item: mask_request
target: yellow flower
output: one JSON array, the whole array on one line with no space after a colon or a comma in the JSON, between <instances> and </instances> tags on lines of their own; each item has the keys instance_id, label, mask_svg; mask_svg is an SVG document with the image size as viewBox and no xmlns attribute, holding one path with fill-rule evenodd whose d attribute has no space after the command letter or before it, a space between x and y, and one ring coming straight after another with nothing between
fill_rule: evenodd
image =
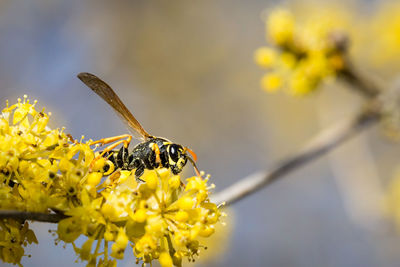
<instances>
[{"instance_id":1,"label":"yellow flower","mask_svg":"<svg viewBox=\"0 0 400 267\"><path fill-rule=\"evenodd\" d=\"M254 54L254 59L256 63L262 67L268 68L273 66L276 62L277 58L277 54L276 51L269 47L261 47L256 50Z\"/></svg>"},{"instance_id":2,"label":"yellow flower","mask_svg":"<svg viewBox=\"0 0 400 267\"><path fill-rule=\"evenodd\" d=\"M28 223L26 221L22 226L20 222L13 219L5 219L0 222L0 259L5 262L9 263L18 264L24 254L24 248L22 248L28 244L26 243L38 243L38 242L34 233L29 227Z\"/></svg>"},{"instance_id":3,"label":"yellow flower","mask_svg":"<svg viewBox=\"0 0 400 267\"><path fill-rule=\"evenodd\" d=\"M17 104L11 106L7 105L0 116L0 209L12 209L25 211L46 213L53 209L63 211L77 200L68 197L78 194L81 189L79 183L81 178L86 175L88 162L91 161L93 153L89 146L72 144L69 137L58 129L52 130L46 126L50 116L43 111L36 111L36 100L32 104L25 95L23 100L19 99ZM18 263L24 254L23 246L28 243L37 242L33 232L27 228L27 224L22 225L18 222L4 219L0 223L0 236L7 238L7 231L14 228L14 235L18 234L21 241L10 245L0 246L2 252L0 258L7 262ZM84 232L79 223L71 223L76 219L72 218L68 221L60 222L59 227L59 235L66 240L74 240ZM79 150L84 156L74 157Z\"/></svg>"},{"instance_id":4,"label":"yellow flower","mask_svg":"<svg viewBox=\"0 0 400 267\"><path fill-rule=\"evenodd\" d=\"M93 244L94 240L94 238L89 238L83 245L80 252L80 258L83 260L90 260L91 257L90 257Z\"/></svg>"},{"instance_id":5,"label":"yellow flower","mask_svg":"<svg viewBox=\"0 0 400 267\"><path fill-rule=\"evenodd\" d=\"M289 52L282 52L279 57L280 63L283 69L287 70L291 70L292 69L296 66L298 59L297 61L296 55L293 54Z\"/></svg>"},{"instance_id":6,"label":"yellow flower","mask_svg":"<svg viewBox=\"0 0 400 267\"><path fill-rule=\"evenodd\" d=\"M208 199L208 191L211 187L207 185L208 178L196 177L187 178L184 190L181 189L179 176L173 174L167 169L159 169L161 170L146 171L142 178L147 183L137 185L136 191L132 194L138 198L132 197L132 204L128 205L133 211L129 217L126 226L126 234L133 243L133 250L136 256L144 262L149 263L154 259L158 259L167 267L170 262L167 254L175 265L183 258L175 257L170 255L178 255L192 259L196 256L200 248L200 243L196 240L200 236L210 236L213 232L213 226L219 221L220 213L215 204L210 203ZM119 190L124 184L119 184L114 190ZM133 175L126 180L128 184L130 179L135 179Z\"/></svg>"},{"instance_id":7,"label":"yellow flower","mask_svg":"<svg viewBox=\"0 0 400 267\"><path fill-rule=\"evenodd\" d=\"M72 217L73 218L68 218L60 221L58 224L58 228L57 232L60 239L66 242L72 242L76 240L84 231L82 223L76 218Z\"/></svg>"},{"instance_id":8,"label":"yellow flower","mask_svg":"<svg viewBox=\"0 0 400 267\"><path fill-rule=\"evenodd\" d=\"M167 252L163 252L160 254L159 261L161 266L164 267L171 267L173 266L173 262L171 257L169 253Z\"/></svg>"},{"instance_id":9,"label":"yellow flower","mask_svg":"<svg viewBox=\"0 0 400 267\"><path fill-rule=\"evenodd\" d=\"M123 259L125 249L129 241L124 229L120 228L114 244L112 246L112 251L111 256L117 259Z\"/></svg>"},{"instance_id":10,"label":"yellow flower","mask_svg":"<svg viewBox=\"0 0 400 267\"><path fill-rule=\"evenodd\" d=\"M269 92L273 92L279 89L285 88L291 95L300 96L306 95L313 91L326 79L335 76L345 69L345 62L344 58L346 50L343 43L341 43L334 38L335 35L341 34L348 28L347 17L338 12L333 9L315 10L304 18L296 17L289 10L278 8L270 12L266 22L267 33L272 44L270 47L262 47L256 50L255 55L255 62L263 68L268 67L269 69L265 75L261 78L261 87Z\"/></svg>"},{"instance_id":11,"label":"yellow flower","mask_svg":"<svg viewBox=\"0 0 400 267\"><path fill-rule=\"evenodd\" d=\"M273 92L278 90L278 89L282 88L283 84L283 79L282 75L276 72L269 72L262 77L261 84L262 88L269 92Z\"/></svg>"},{"instance_id":12,"label":"yellow flower","mask_svg":"<svg viewBox=\"0 0 400 267\"><path fill-rule=\"evenodd\" d=\"M89 174L87 178L87 184L92 185L90 186L95 186L99 184L101 180L101 179L103 176L103 174L99 172L93 172Z\"/></svg>"},{"instance_id":13,"label":"yellow flower","mask_svg":"<svg viewBox=\"0 0 400 267\"><path fill-rule=\"evenodd\" d=\"M268 18L266 22L267 28L267 33L271 40L278 45L284 45L292 42L295 28L295 23L293 15L288 10L282 9L275 9Z\"/></svg>"}]
</instances>

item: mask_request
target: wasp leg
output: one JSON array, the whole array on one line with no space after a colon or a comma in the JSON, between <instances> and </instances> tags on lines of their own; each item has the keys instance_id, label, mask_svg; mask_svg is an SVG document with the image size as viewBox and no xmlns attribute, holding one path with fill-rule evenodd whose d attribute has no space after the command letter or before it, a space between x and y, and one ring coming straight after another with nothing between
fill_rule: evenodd
<instances>
[{"instance_id":1,"label":"wasp leg","mask_svg":"<svg viewBox=\"0 0 400 267\"><path fill-rule=\"evenodd\" d=\"M91 170L95 162L101 158L107 153L110 151L112 151L114 148L123 143L127 141L126 140L122 140L120 141L119 141L112 145L106 147L98 156L94 158L90 165L90 168Z\"/></svg>"},{"instance_id":2,"label":"wasp leg","mask_svg":"<svg viewBox=\"0 0 400 267\"><path fill-rule=\"evenodd\" d=\"M133 156L131 153L130 158L132 159L129 159L130 163L129 162L128 168L129 170L136 169L141 165L141 161L137 158L133 158Z\"/></svg>"},{"instance_id":3,"label":"wasp leg","mask_svg":"<svg viewBox=\"0 0 400 267\"><path fill-rule=\"evenodd\" d=\"M113 137L105 138L89 143L89 145L101 144L102 145L108 144L126 138L126 140L123 140L124 146L127 148L132 139L132 136L128 134L124 134L124 135L115 136Z\"/></svg>"},{"instance_id":4,"label":"wasp leg","mask_svg":"<svg viewBox=\"0 0 400 267\"><path fill-rule=\"evenodd\" d=\"M137 168L135 172L135 176L136 180L140 181L141 182L146 182L143 180L139 178L143 175L145 169L145 165L142 163L140 163L140 164Z\"/></svg>"}]
</instances>

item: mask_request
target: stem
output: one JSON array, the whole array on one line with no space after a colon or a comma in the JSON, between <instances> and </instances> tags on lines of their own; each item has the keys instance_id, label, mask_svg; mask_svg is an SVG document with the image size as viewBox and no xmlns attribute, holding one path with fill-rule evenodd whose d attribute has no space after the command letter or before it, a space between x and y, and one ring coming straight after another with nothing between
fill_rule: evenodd
<instances>
[{"instance_id":1,"label":"stem","mask_svg":"<svg viewBox=\"0 0 400 267\"><path fill-rule=\"evenodd\" d=\"M29 220L43 222L53 223L57 223L61 220L68 217L68 216L61 214L50 214L44 213L30 212L14 210L0 210L0 219L4 219L9 218L20 220Z\"/></svg>"},{"instance_id":2,"label":"stem","mask_svg":"<svg viewBox=\"0 0 400 267\"><path fill-rule=\"evenodd\" d=\"M371 99L379 95L381 92L380 88L370 79L368 79L364 76L362 76L360 72L354 68L351 62L347 60L346 64L346 68L339 72L339 77L343 78L343 80L347 81L351 86L351 88L357 91L366 97L370 99Z\"/></svg>"},{"instance_id":3,"label":"stem","mask_svg":"<svg viewBox=\"0 0 400 267\"><path fill-rule=\"evenodd\" d=\"M105 262L108 262L108 240L107 242L104 238L104 258Z\"/></svg>"}]
</instances>

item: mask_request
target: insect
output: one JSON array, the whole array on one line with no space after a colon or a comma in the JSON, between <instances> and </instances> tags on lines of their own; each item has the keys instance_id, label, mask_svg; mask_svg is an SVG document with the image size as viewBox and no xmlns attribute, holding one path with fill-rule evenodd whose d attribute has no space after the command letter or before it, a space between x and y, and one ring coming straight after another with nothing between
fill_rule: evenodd
<instances>
[{"instance_id":1,"label":"insect","mask_svg":"<svg viewBox=\"0 0 400 267\"><path fill-rule=\"evenodd\" d=\"M200 175L195 163L197 157L195 153L189 148L172 142L164 138L150 135L141 125L127 108L109 85L93 74L87 73L79 73L78 78L112 107L115 112L119 115L133 133L138 134L142 142L138 143L131 151L127 150L132 139L132 135L127 134L98 140L91 143L91 145L99 144L103 145L116 142L106 148L94 159L97 160L102 157L108 158L114 165L115 169L126 170L135 170L135 177L140 181L145 169L151 170L160 167L169 168L173 174L177 174L181 172L188 160L191 162L197 175ZM119 150L114 150L119 144L124 144ZM192 156L191 158L188 153Z\"/></svg>"}]
</instances>

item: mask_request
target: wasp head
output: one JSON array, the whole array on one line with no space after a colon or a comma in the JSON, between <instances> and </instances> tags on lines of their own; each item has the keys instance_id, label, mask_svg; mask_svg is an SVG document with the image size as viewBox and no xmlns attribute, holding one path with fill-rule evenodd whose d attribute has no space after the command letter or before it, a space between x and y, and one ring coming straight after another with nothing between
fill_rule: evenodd
<instances>
[{"instance_id":1,"label":"wasp head","mask_svg":"<svg viewBox=\"0 0 400 267\"><path fill-rule=\"evenodd\" d=\"M172 172L174 173L172 174L177 174L181 172L183 168L186 164L188 159L188 157L186 154L185 149L181 145L175 144L171 144L168 149L169 160L169 164Z\"/></svg>"}]
</instances>

